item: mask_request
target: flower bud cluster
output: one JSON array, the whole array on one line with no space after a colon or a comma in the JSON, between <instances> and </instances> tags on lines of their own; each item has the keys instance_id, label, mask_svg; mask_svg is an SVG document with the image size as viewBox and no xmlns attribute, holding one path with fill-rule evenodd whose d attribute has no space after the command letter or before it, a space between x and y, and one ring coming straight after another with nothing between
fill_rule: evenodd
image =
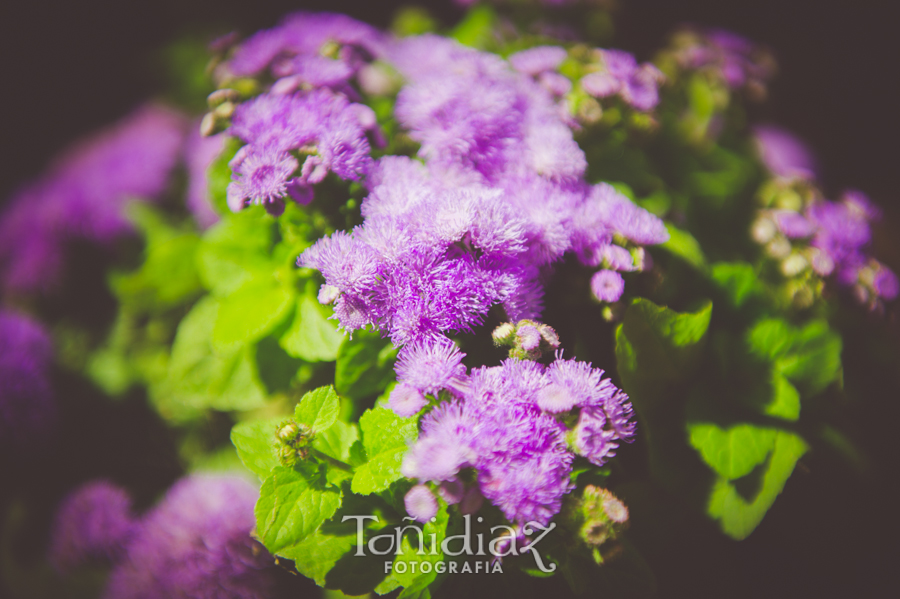
<instances>
[{"instance_id":1,"label":"flower bud cluster","mask_svg":"<svg viewBox=\"0 0 900 599\"><path fill-rule=\"evenodd\" d=\"M498 347L509 347L509 357L524 360L539 360L544 352L553 351L559 348L559 338L554 329L548 325L527 319L523 319L515 323L503 323L494 330L492 334L494 345Z\"/></svg>"},{"instance_id":2,"label":"flower bud cluster","mask_svg":"<svg viewBox=\"0 0 900 599\"><path fill-rule=\"evenodd\" d=\"M292 467L299 461L306 459L309 455L310 446L315 434L306 426L291 419L284 422L276 429L276 452L280 463L287 467Z\"/></svg>"},{"instance_id":3,"label":"flower bud cluster","mask_svg":"<svg viewBox=\"0 0 900 599\"><path fill-rule=\"evenodd\" d=\"M629 512L625 504L607 489L593 485L586 485L581 498L574 501L566 510L566 527L573 531L590 552L596 563L600 564L612 559L623 550L618 540L629 523Z\"/></svg>"}]
</instances>

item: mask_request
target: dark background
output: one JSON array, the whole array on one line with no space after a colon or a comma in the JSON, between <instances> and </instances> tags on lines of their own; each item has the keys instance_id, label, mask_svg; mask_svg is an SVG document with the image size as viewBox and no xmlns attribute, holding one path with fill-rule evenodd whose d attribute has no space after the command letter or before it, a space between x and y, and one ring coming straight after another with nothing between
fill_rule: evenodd
<instances>
[{"instance_id":1,"label":"dark background","mask_svg":"<svg viewBox=\"0 0 900 599\"><path fill-rule=\"evenodd\" d=\"M898 60L900 43L890 2L871 0L842 1L788 0L623 0L616 22L615 44L648 60L676 25L687 22L730 29L771 47L781 67L762 115L796 132L817 150L824 186L833 197L844 187L858 187L887 209L887 224L879 232L879 253L898 271L896 234L900 203L896 142L900 136ZM79 137L118 118L161 89L162 81L152 65L161 46L189 31L225 31L235 27L245 34L274 24L282 14L301 7L345 12L379 26L387 25L399 2L311 2L208 0L159 0L137 3L106 0L84 0L80 2L4 2L0 12L0 148L0 202L22 183L39 175L51 156ZM719 597L861 597L894 595L900 529L896 529L897 467L895 432L899 407L875 404L882 411L869 413L871 430L861 432L866 449L875 456L875 475L862 481L845 472L828 472L813 457L791 480L760 528L743 543L722 542L723 559L733 561L728 580L722 580ZM707 596L711 586L691 589L691 581L664 567L659 573L662 597L686 594ZM448 0L428 7L449 24L462 14ZM845 364L852 368L853 356L845 355Z\"/></svg>"}]
</instances>

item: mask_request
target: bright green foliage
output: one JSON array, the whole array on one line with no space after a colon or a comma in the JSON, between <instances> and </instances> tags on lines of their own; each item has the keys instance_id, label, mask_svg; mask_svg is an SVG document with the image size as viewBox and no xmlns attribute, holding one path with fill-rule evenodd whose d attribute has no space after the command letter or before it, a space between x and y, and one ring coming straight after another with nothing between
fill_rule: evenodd
<instances>
[{"instance_id":1,"label":"bright green foliage","mask_svg":"<svg viewBox=\"0 0 900 599\"><path fill-rule=\"evenodd\" d=\"M481 5L469 11L466 16L454 29L451 33L452 37L462 44L477 48L485 48L490 41L493 35L493 28L497 17L492 8L486 5Z\"/></svg>"},{"instance_id":2,"label":"bright green foliage","mask_svg":"<svg viewBox=\"0 0 900 599\"><path fill-rule=\"evenodd\" d=\"M360 426L362 437L362 444L368 460L357 468L352 481L353 493L368 494L385 490L395 481L402 477L400 472L403 456L417 436L417 418L400 418L391 410L380 406L364 413L360 418Z\"/></svg>"},{"instance_id":3,"label":"bright green foliage","mask_svg":"<svg viewBox=\"0 0 900 599\"><path fill-rule=\"evenodd\" d=\"M258 536L270 552L279 553L299 544L316 530L324 522L332 517L341 504L341 494L339 490L322 486L319 480L311 479L294 469L278 466L273 470L260 489L260 496L255 509Z\"/></svg>"},{"instance_id":4,"label":"bright green foliage","mask_svg":"<svg viewBox=\"0 0 900 599\"><path fill-rule=\"evenodd\" d=\"M320 586L324 587L326 583L326 577L340 559L355 547L356 539L355 533L337 535L323 534L321 530L317 530L295 545L283 549L279 554L294 561L294 565L300 573L312 579Z\"/></svg>"},{"instance_id":5,"label":"bright green foliage","mask_svg":"<svg viewBox=\"0 0 900 599\"><path fill-rule=\"evenodd\" d=\"M336 421L340 411L340 401L332 386L327 386L308 392L295 407L295 418L298 423L307 425L316 434L328 430Z\"/></svg>"},{"instance_id":6,"label":"bright green foliage","mask_svg":"<svg viewBox=\"0 0 900 599\"><path fill-rule=\"evenodd\" d=\"M750 263L742 262L717 262L712 265L710 274L713 281L723 292L730 305L735 308L740 308L753 297L762 295L763 291L758 274Z\"/></svg>"},{"instance_id":7,"label":"bright green foliage","mask_svg":"<svg viewBox=\"0 0 900 599\"><path fill-rule=\"evenodd\" d=\"M355 399L362 399L380 393L394 378L393 366L398 350L391 345L390 341L384 339L375 331L360 330L354 332L352 338L346 338L341 345L338 352L335 377L335 386L340 395Z\"/></svg>"},{"instance_id":8,"label":"bright green foliage","mask_svg":"<svg viewBox=\"0 0 900 599\"><path fill-rule=\"evenodd\" d=\"M266 479L274 468L279 465L275 450L275 431L284 418L276 418L267 420L260 420L240 422L231 429L231 440L236 449L242 463L262 480Z\"/></svg>"},{"instance_id":9,"label":"bright green foliage","mask_svg":"<svg viewBox=\"0 0 900 599\"><path fill-rule=\"evenodd\" d=\"M235 346L225 350L220 350L213 347L210 340L219 309L219 302L211 297L206 297L197 304L179 325L169 363L168 376L161 388L156 390L161 409L172 412L175 417L180 408L197 410L208 408L223 410L246 410L261 406L265 398L265 392L259 380L252 347L246 346Z\"/></svg>"},{"instance_id":10,"label":"bright green foliage","mask_svg":"<svg viewBox=\"0 0 900 599\"><path fill-rule=\"evenodd\" d=\"M293 297L290 290L267 280L257 282L252 280L221 301L212 339L216 349L226 349L237 345L256 342L269 333L285 318L292 305Z\"/></svg>"},{"instance_id":11,"label":"bright green foliage","mask_svg":"<svg viewBox=\"0 0 900 599\"><path fill-rule=\"evenodd\" d=\"M339 349L345 337L337 328L336 321L327 319L331 314L331 309L319 304L312 286L308 286L307 292L300 296L297 302L297 307L289 328L279 340L280 344L289 355L309 362L326 361L333 361L337 358Z\"/></svg>"},{"instance_id":12,"label":"bright green foliage","mask_svg":"<svg viewBox=\"0 0 900 599\"><path fill-rule=\"evenodd\" d=\"M775 429L763 428L746 423L740 423L724 428L709 422L688 422L689 443L701 454L704 461L726 480L733 480L749 474L756 466L764 461L774 445L777 432Z\"/></svg>"},{"instance_id":13,"label":"bright green foliage","mask_svg":"<svg viewBox=\"0 0 900 599\"><path fill-rule=\"evenodd\" d=\"M809 447L798 435L785 431L777 431L774 443L774 448L766 462L744 480L730 481L720 478L716 480L710 496L707 510L710 516L718 520L723 531L731 537L739 540L747 537L757 526L782 490L796 463Z\"/></svg>"},{"instance_id":14,"label":"bright green foliage","mask_svg":"<svg viewBox=\"0 0 900 599\"><path fill-rule=\"evenodd\" d=\"M839 377L841 367L841 354L842 344L840 336L829 329L828 324L823 321L812 321L800 330L779 319L766 319L756 323L747 334L747 347L751 354L773 364L775 370L795 384L807 395L813 395L820 392Z\"/></svg>"}]
</instances>

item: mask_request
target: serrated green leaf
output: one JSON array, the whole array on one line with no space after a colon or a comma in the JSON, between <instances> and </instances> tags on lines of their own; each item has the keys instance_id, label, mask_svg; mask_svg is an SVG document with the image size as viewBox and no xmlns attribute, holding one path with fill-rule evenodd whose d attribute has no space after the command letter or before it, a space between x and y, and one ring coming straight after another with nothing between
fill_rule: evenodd
<instances>
[{"instance_id":1,"label":"serrated green leaf","mask_svg":"<svg viewBox=\"0 0 900 599\"><path fill-rule=\"evenodd\" d=\"M707 265L706 259L698 242L690 233L676 227L670 223L666 223L666 228L669 233L669 239L660 245L660 247L685 261L695 268L702 271L706 269Z\"/></svg>"},{"instance_id":2,"label":"serrated green leaf","mask_svg":"<svg viewBox=\"0 0 900 599\"><path fill-rule=\"evenodd\" d=\"M341 493L333 488L322 489L311 486L308 480L300 473L293 469L278 466L273 470L260 489L260 496L255 508L257 531L260 539L268 550L274 554L280 554L287 549L296 546L316 531L322 523L331 518L341 505Z\"/></svg>"},{"instance_id":3,"label":"serrated green leaf","mask_svg":"<svg viewBox=\"0 0 900 599\"><path fill-rule=\"evenodd\" d=\"M388 488L393 482L402 478L401 467L404 455L408 447L398 447L378 454L372 457L365 463L356 468L352 479L351 490L358 494L369 494L379 492Z\"/></svg>"},{"instance_id":4,"label":"serrated green leaf","mask_svg":"<svg viewBox=\"0 0 900 599\"><path fill-rule=\"evenodd\" d=\"M344 339L345 335L338 330L336 321L328 319L332 312L330 308L320 305L313 295L304 294L298 300L297 308L290 326L279 341L280 345L289 355L309 362L326 361L332 361L337 359L339 349Z\"/></svg>"},{"instance_id":5,"label":"serrated green leaf","mask_svg":"<svg viewBox=\"0 0 900 599\"><path fill-rule=\"evenodd\" d=\"M333 425L323 432L317 434L313 442L313 447L327 455L343 462L350 462L350 447L359 439L359 432L356 424L350 423L346 423L340 420L336 420Z\"/></svg>"},{"instance_id":6,"label":"serrated green leaf","mask_svg":"<svg viewBox=\"0 0 900 599\"><path fill-rule=\"evenodd\" d=\"M179 325L173 346L165 382L154 391L154 396L164 412L171 411L173 416L184 410L200 410L208 408L223 410L246 410L263 406L266 395L259 380L251 348L242 346L225 351L218 351L213 348L210 339L219 308L218 301L208 296L197 303Z\"/></svg>"},{"instance_id":7,"label":"serrated green leaf","mask_svg":"<svg viewBox=\"0 0 900 599\"><path fill-rule=\"evenodd\" d=\"M212 336L214 346L220 349L227 349L237 345L254 343L269 333L287 317L295 297L292 288L280 285L274 280L247 283L238 290L220 300L220 304Z\"/></svg>"},{"instance_id":8,"label":"serrated green leaf","mask_svg":"<svg viewBox=\"0 0 900 599\"><path fill-rule=\"evenodd\" d=\"M356 468L351 487L354 493L367 494L383 491L389 487L391 483L403 477L400 471L403 458L411 443L417 436L417 418L399 418L392 410L382 407L378 407L367 411L360 417L360 426L362 441L368 460Z\"/></svg>"},{"instance_id":9,"label":"serrated green leaf","mask_svg":"<svg viewBox=\"0 0 900 599\"><path fill-rule=\"evenodd\" d=\"M230 438L242 463L262 480L266 479L274 468L279 465L275 448L275 430L283 419L275 418L276 419L247 421L238 423L232 428Z\"/></svg>"},{"instance_id":10,"label":"serrated green leaf","mask_svg":"<svg viewBox=\"0 0 900 599\"><path fill-rule=\"evenodd\" d=\"M325 586L326 576L343 556L354 548L356 541L356 535L324 535L319 529L297 544L283 549L280 555L292 560L298 572L307 577L312 579L320 586Z\"/></svg>"},{"instance_id":11,"label":"serrated green leaf","mask_svg":"<svg viewBox=\"0 0 900 599\"><path fill-rule=\"evenodd\" d=\"M768 461L747 478L755 478L759 480L737 481L730 481L720 478L714 484L707 507L708 514L718 521L723 531L730 536L738 540L744 539L755 529L784 487L798 460L808 449L807 444L798 435L785 431L778 431L774 444L774 448ZM752 487L742 491L741 486Z\"/></svg>"},{"instance_id":12,"label":"serrated green leaf","mask_svg":"<svg viewBox=\"0 0 900 599\"><path fill-rule=\"evenodd\" d=\"M397 581L403 588L408 597L430 597L427 588L437 578L433 566L445 559L440 545L446 537L449 518L445 502L439 500L439 508L434 522L430 521L410 528L404 536L400 546L400 552L394 559L394 566L389 577ZM432 573L421 574L421 564L425 562L432 563ZM419 534L412 529L417 528L422 531L422 539L424 546L424 554L419 555ZM405 562L407 566L405 572L399 573L396 568L397 562ZM432 537L435 541L432 548ZM413 562L418 562L414 567Z\"/></svg>"},{"instance_id":13,"label":"serrated green leaf","mask_svg":"<svg viewBox=\"0 0 900 599\"><path fill-rule=\"evenodd\" d=\"M712 265L710 273L712 280L723 293L732 307L739 308L745 304L752 297L761 295L763 291L758 275L751 264L743 262L717 262Z\"/></svg>"},{"instance_id":14,"label":"serrated green leaf","mask_svg":"<svg viewBox=\"0 0 900 599\"><path fill-rule=\"evenodd\" d=\"M355 331L352 338L345 338L338 351L335 376L335 386L340 395L353 399L361 399L380 393L394 378L393 365L398 351L388 340L382 339L377 331Z\"/></svg>"},{"instance_id":15,"label":"serrated green leaf","mask_svg":"<svg viewBox=\"0 0 900 599\"><path fill-rule=\"evenodd\" d=\"M325 386L306 393L295 408L295 418L299 423L307 425L317 434L330 428L337 420L340 410L340 400L333 387Z\"/></svg>"},{"instance_id":16,"label":"serrated green leaf","mask_svg":"<svg viewBox=\"0 0 900 599\"><path fill-rule=\"evenodd\" d=\"M747 475L758 465L764 461L774 446L777 431L775 429L758 427L747 423L739 423L724 428L709 422L689 422L687 426L690 444L698 451L706 464L713 468L719 475L727 480L733 480Z\"/></svg>"},{"instance_id":17,"label":"serrated green leaf","mask_svg":"<svg viewBox=\"0 0 900 599\"><path fill-rule=\"evenodd\" d=\"M624 388L629 394L640 412L663 398L668 387L685 380L691 375L705 338L712 312L712 303L708 302L695 313L680 313L654 304L648 300L639 297L627 308L623 321L616 330L616 354L618 369Z\"/></svg>"}]
</instances>

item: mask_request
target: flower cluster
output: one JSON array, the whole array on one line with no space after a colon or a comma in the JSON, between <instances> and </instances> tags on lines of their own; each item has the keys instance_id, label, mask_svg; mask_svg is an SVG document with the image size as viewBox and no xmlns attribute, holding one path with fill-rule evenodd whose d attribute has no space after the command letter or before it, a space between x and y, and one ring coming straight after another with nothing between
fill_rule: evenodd
<instances>
[{"instance_id":1,"label":"flower cluster","mask_svg":"<svg viewBox=\"0 0 900 599\"><path fill-rule=\"evenodd\" d=\"M676 34L669 52L681 69L701 72L723 83L731 90L746 90L751 97L760 98L765 97L767 84L775 72L775 62L769 52L735 33L718 29L703 30L687 29Z\"/></svg>"},{"instance_id":2,"label":"flower cluster","mask_svg":"<svg viewBox=\"0 0 900 599\"><path fill-rule=\"evenodd\" d=\"M18 447L33 445L34 439L46 439L56 420L56 407L49 378L53 348L50 336L39 324L29 318L7 310L0 310L0 446L9 451L8 443Z\"/></svg>"},{"instance_id":3,"label":"flower cluster","mask_svg":"<svg viewBox=\"0 0 900 599\"><path fill-rule=\"evenodd\" d=\"M449 331L466 331L481 322L491 305L501 303L511 321L537 317L541 311L542 279L550 265L568 251L576 252L586 264L616 271L641 270L644 259L634 260L627 246L660 243L669 237L662 222L605 184L591 186L582 181L585 159L547 91L494 55L478 52L434 35L399 40L387 53L399 71L410 80L397 97L397 117L421 145L419 153L427 165L402 157L381 158L365 180L370 191L361 208L365 223L349 233L340 232L321 240L301 256L300 265L320 270L327 280L319 299L335 305L335 314L346 331L372 324L399 345L432 338ZM538 70L558 59L558 51L540 49L556 56L521 55L515 61L524 72ZM607 301L619 299L606 292Z\"/></svg>"},{"instance_id":4,"label":"flower cluster","mask_svg":"<svg viewBox=\"0 0 900 599\"><path fill-rule=\"evenodd\" d=\"M460 355L450 350L439 359L420 351L407 356L401 370L402 383L421 394L446 389L456 398L439 404L423 418L421 436L404 458L402 473L419 481L407 503L413 516L423 520L432 517L425 482L434 483L448 503L460 503L465 512L477 511L479 497L486 498L499 508L511 522L521 525L531 521L546 523L560 510L563 496L573 488L570 475L575 454L601 466L613 455L621 442L631 442L635 432L631 406L626 395L603 377L603 371L583 362L562 359L561 355L548 367L532 361L508 359L499 366L474 369L467 377L459 364ZM463 469L474 469L477 479L466 489ZM407 403L395 400L396 388L390 403L395 409L409 407ZM424 375L429 372L436 373L432 379Z\"/></svg>"},{"instance_id":5,"label":"flower cluster","mask_svg":"<svg viewBox=\"0 0 900 599\"><path fill-rule=\"evenodd\" d=\"M861 191L846 190L838 203L825 199L815 183L812 156L801 142L786 132L771 127L757 131L756 138L762 161L774 177L763 188L761 195L764 204L752 226L752 237L765 248L768 255L779 262L782 273L789 278L800 280L833 276L837 283L850 289L858 301L872 309L878 309L884 300L894 300L900 293L900 284L894 272L871 255L869 248L872 236L870 224L880 218L880 211ZM795 289L794 302L807 306L814 297L808 284Z\"/></svg>"},{"instance_id":6,"label":"flower cluster","mask_svg":"<svg viewBox=\"0 0 900 599\"><path fill-rule=\"evenodd\" d=\"M624 102L636 110L645 112L654 109L660 101L658 87L665 79L660 70L651 63L638 64L634 56L628 52L612 49L606 50L598 49L591 55L594 60L590 72L581 78L580 83L583 90L593 97L601 99L617 96Z\"/></svg>"},{"instance_id":7,"label":"flower cluster","mask_svg":"<svg viewBox=\"0 0 900 599\"><path fill-rule=\"evenodd\" d=\"M340 14L299 12L288 16L277 27L259 32L231 50L230 56L217 67L216 74L220 89L209 97L212 110L204 119L203 130L208 134L225 127L228 134L246 143L232 160L233 181L228 188L228 206L236 212L248 204L263 204L271 214L281 214L286 196L305 204L313 198L312 187L331 172L344 179L356 180L367 173L371 165L368 131L380 140L374 112L368 106L353 102L360 97L351 83L372 59L383 54L386 41L384 34L365 24ZM239 102L251 76L251 91L264 86L266 92L244 102Z\"/></svg>"},{"instance_id":8,"label":"flower cluster","mask_svg":"<svg viewBox=\"0 0 900 599\"><path fill-rule=\"evenodd\" d=\"M160 197L167 187L170 173L180 157L185 127L184 117L170 109L153 105L144 107L111 128L69 149L42 179L27 186L16 195L0 221L0 269L5 287L12 290L33 291L51 287L57 280L62 266L66 242L75 238L105 243L132 229L123 212L126 201L151 201Z\"/></svg>"},{"instance_id":9,"label":"flower cluster","mask_svg":"<svg viewBox=\"0 0 900 599\"><path fill-rule=\"evenodd\" d=\"M242 478L230 476L193 475L176 483L157 506L140 518L131 518L129 494L107 482L88 483L67 497L58 512L50 549L51 560L63 571L92 559L101 559L113 565L104 595L107 599L191 597L254 599L269 596L273 585L271 559L263 548L249 536L254 525L253 508L257 493L255 487Z\"/></svg>"}]
</instances>

